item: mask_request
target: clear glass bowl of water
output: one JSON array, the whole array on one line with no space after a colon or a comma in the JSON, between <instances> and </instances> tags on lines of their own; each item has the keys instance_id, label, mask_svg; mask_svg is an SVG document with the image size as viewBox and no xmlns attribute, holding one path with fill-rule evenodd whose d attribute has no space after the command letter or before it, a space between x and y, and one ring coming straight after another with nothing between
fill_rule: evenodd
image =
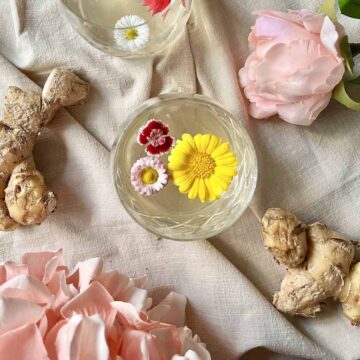
<instances>
[{"instance_id":1,"label":"clear glass bowl of water","mask_svg":"<svg viewBox=\"0 0 360 360\"><path fill-rule=\"evenodd\" d=\"M96 48L116 56L131 58L148 56L160 52L175 40L185 27L190 14L192 0L172 0L167 7L158 13L153 14L150 8L144 4L144 0L60 0L65 17L78 33Z\"/></svg>"},{"instance_id":2,"label":"clear glass bowl of water","mask_svg":"<svg viewBox=\"0 0 360 360\"><path fill-rule=\"evenodd\" d=\"M176 93L162 95L147 101L132 113L126 120L126 128L122 127L121 132L112 149L112 173L115 186L119 197L124 207L134 220L151 232L163 238L185 241L203 239L215 236L229 227L239 218L249 205L255 190L257 178L257 163L256 154L251 139L242 125L217 103L201 95L185 95ZM130 171L133 164L140 158L145 157L144 148L137 143L137 136L138 130L153 118L163 121L169 126L171 135L178 139L185 133L193 135L211 133L230 143L239 163L237 175L233 178L230 188L222 194L220 199L210 202L203 203L198 200L189 200L187 196L181 193L171 180L166 188L155 195L147 197L141 195L134 190L130 180ZM162 155L161 159L166 165L168 155Z\"/></svg>"}]
</instances>

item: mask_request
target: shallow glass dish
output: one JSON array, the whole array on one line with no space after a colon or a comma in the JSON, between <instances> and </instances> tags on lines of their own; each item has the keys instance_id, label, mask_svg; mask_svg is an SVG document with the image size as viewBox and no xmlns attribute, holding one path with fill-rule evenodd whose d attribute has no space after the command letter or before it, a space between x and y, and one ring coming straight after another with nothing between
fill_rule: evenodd
<instances>
[{"instance_id":1,"label":"shallow glass dish","mask_svg":"<svg viewBox=\"0 0 360 360\"><path fill-rule=\"evenodd\" d=\"M201 95L183 95L178 93L162 95L147 101L137 109L128 117L125 129L122 129L119 137L112 148L112 169L114 183L119 197L127 212L142 226L151 232L161 237L176 240L193 240L209 238L218 234L228 228L240 217L247 207L255 191L257 176L257 160L253 145L244 127L217 103ZM150 120L154 118L162 121L169 126L171 135L178 139L185 133L193 135L211 133L230 143L239 164L237 168L238 173L233 179L229 189L223 193L220 199L210 202L203 203L199 200L189 200L186 194L181 194L171 180L165 189L155 195L146 197L135 192L130 180L130 171L133 164L140 158L147 156L142 146L137 143L137 131ZM162 155L161 160L167 165L168 155Z\"/></svg>"},{"instance_id":2,"label":"shallow glass dish","mask_svg":"<svg viewBox=\"0 0 360 360\"><path fill-rule=\"evenodd\" d=\"M187 23L190 13L192 0L174 0L162 11L153 15L149 8L144 5L144 0L60 0L65 17L76 31L84 38L95 47L110 54L121 57L134 58L148 56L162 51L177 38ZM128 19L131 14L132 18ZM118 23L121 18L123 20Z\"/></svg>"}]
</instances>

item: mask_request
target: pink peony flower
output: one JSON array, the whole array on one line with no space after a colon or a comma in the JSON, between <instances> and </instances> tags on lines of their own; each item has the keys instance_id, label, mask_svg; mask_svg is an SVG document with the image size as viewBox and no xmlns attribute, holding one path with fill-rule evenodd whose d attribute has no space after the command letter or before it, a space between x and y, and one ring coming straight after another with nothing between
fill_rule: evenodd
<instances>
[{"instance_id":1,"label":"pink peony flower","mask_svg":"<svg viewBox=\"0 0 360 360\"><path fill-rule=\"evenodd\" d=\"M256 118L267 118L277 113L284 121L299 125L310 125L328 104L331 98L333 89L341 80L345 71L344 61L339 51L339 40L342 36L342 30L339 24L335 24L327 17L304 10L285 13L265 10L257 11L258 18L248 39L254 50L246 61L245 65L240 71L240 82L250 103L249 109L250 115Z\"/></svg>"},{"instance_id":2,"label":"pink peony flower","mask_svg":"<svg viewBox=\"0 0 360 360\"><path fill-rule=\"evenodd\" d=\"M55 252L31 253L23 255L21 264L9 262L0 265L0 358L11 360L76 360L80 359L97 360L171 360L178 359L209 360L210 355L197 336L193 337L191 331L184 326L186 298L179 294L172 292L158 305L150 309L152 301L143 287L146 277L132 279L116 271L104 272L101 259L95 258L78 263L70 272L64 262L62 250Z\"/></svg>"}]
</instances>

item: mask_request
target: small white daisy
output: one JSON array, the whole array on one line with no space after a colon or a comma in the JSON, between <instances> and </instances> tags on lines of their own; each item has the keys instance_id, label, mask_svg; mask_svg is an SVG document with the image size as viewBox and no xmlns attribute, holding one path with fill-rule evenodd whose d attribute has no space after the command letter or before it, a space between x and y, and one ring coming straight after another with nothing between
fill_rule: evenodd
<instances>
[{"instance_id":1,"label":"small white daisy","mask_svg":"<svg viewBox=\"0 0 360 360\"><path fill-rule=\"evenodd\" d=\"M136 192L137 192L144 196L150 196L155 194L163 189L167 185L169 178L167 167L162 162L159 158L151 157L145 157L136 161L132 167L130 173L131 184L132 184Z\"/></svg>"},{"instance_id":2,"label":"small white daisy","mask_svg":"<svg viewBox=\"0 0 360 360\"><path fill-rule=\"evenodd\" d=\"M149 27L144 19L138 16L134 15L127 15L118 20L115 25L114 38L118 46L125 51L135 52L145 46L149 39Z\"/></svg>"}]
</instances>

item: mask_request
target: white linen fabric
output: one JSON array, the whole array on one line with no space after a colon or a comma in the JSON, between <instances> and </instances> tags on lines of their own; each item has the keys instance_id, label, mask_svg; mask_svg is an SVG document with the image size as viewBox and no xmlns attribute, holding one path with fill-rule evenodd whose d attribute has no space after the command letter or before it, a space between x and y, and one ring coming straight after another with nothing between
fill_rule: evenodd
<instances>
[{"instance_id":1,"label":"white linen fabric","mask_svg":"<svg viewBox=\"0 0 360 360\"><path fill-rule=\"evenodd\" d=\"M18 260L23 252L63 248L69 264L94 256L102 256L108 268L117 269L132 275L147 273L155 302L171 290L185 294L189 300L187 311L188 323L208 346L214 360L223 360L243 358L266 359L302 358L311 359L360 359L360 328L351 327L338 304L327 305L322 313L314 319L290 318L279 313L271 304L272 293L278 289L284 272L263 248L259 220L266 208L276 206L290 209L306 222L321 220L355 240L359 240L360 186L360 115L333 102L309 128L297 127L278 120L255 120L246 118L237 74L248 54L247 36L255 18L251 12L257 8L287 9L316 8L319 2L312 0L193 0L193 11L186 30L171 48L164 53L153 58L128 61L108 55L93 48L76 33L61 15L59 2L48 0L0 0L0 107L8 85L14 85L38 91L54 66L67 66L91 83L91 93L87 104L59 112L36 146L35 159L49 186L59 197L58 210L39 227L22 228L14 232L0 234L0 262L9 259ZM117 198L110 178L109 151L129 111L150 97L180 88L204 94L216 99L247 127L256 147L259 161L259 182L253 202L242 218L229 230L213 239L186 243L157 239L137 225L126 213ZM360 42L360 22L341 17L351 40Z\"/></svg>"}]
</instances>

